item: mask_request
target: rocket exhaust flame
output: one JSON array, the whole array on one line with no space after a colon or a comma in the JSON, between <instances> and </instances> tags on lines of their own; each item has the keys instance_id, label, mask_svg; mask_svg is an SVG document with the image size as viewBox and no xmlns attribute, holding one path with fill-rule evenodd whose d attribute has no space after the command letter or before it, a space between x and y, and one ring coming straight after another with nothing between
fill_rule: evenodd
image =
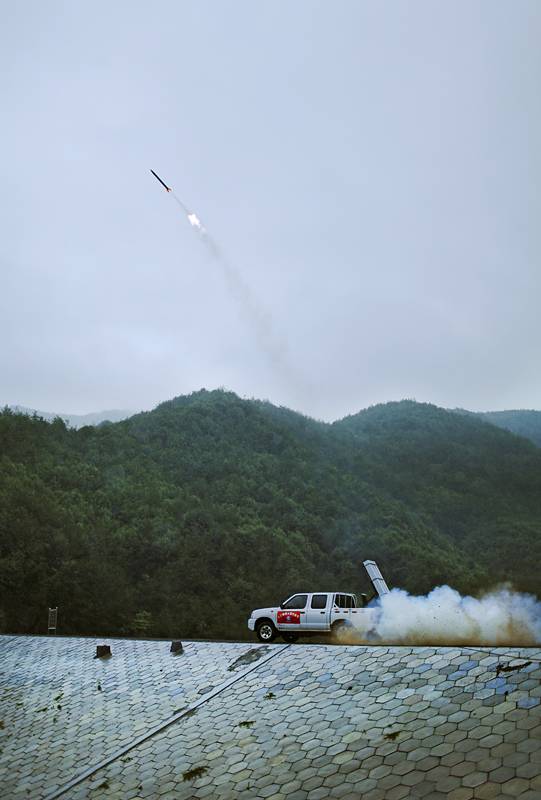
<instances>
[{"instance_id":1,"label":"rocket exhaust flame","mask_svg":"<svg viewBox=\"0 0 541 800\"><path fill-rule=\"evenodd\" d=\"M202 225L201 221L198 218L196 214L192 212L187 215L188 220L192 226L197 228L198 229L203 232L205 230Z\"/></svg>"}]
</instances>

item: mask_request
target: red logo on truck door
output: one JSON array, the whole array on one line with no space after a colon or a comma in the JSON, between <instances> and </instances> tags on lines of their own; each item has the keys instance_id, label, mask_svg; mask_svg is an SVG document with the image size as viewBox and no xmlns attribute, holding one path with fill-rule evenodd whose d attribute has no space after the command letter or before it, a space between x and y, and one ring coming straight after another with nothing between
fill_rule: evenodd
<instances>
[{"instance_id":1,"label":"red logo on truck door","mask_svg":"<svg viewBox=\"0 0 541 800\"><path fill-rule=\"evenodd\" d=\"M300 624L300 611L286 611L282 610L277 612L277 624Z\"/></svg>"}]
</instances>

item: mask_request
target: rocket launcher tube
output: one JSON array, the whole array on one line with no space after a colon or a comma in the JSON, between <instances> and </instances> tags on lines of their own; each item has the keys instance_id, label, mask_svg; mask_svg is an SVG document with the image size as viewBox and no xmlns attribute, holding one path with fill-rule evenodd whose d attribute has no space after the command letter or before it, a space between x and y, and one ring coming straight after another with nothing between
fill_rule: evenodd
<instances>
[{"instance_id":1,"label":"rocket launcher tube","mask_svg":"<svg viewBox=\"0 0 541 800\"><path fill-rule=\"evenodd\" d=\"M373 587L378 596L381 597L389 593L389 589L375 561L371 560L365 560L363 564L367 572Z\"/></svg>"}]
</instances>

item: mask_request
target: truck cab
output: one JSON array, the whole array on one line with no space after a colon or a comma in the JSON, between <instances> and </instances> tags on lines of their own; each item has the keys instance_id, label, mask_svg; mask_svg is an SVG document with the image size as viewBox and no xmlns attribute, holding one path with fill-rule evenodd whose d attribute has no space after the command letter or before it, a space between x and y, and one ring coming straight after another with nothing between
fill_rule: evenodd
<instances>
[{"instance_id":1,"label":"truck cab","mask_svg":"<svg viewBox=\"0 0 541 800\"><path fill-rule=\"evenodd\" d=\"M367 602L366 597L362 595L360 604L355 594L341 591L319 591L317 592L299 592L292 595L278 606L253 610L248 621L248 628L256 633L260 641L269 643L279 634L287 642L296 641L300 635L335 634L338 638L349 629L356 630L362 635L369 636L374 627L377 609L365 607ZM389 591L385 582L375 562L366 560L364 564L377 596L381 596Z\"/></svg>"}]
</instances>

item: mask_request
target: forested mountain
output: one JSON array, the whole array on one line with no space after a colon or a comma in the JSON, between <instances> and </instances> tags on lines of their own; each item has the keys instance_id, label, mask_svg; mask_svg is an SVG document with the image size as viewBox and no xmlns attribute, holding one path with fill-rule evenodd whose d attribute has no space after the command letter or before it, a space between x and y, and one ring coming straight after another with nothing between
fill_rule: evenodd
<instances>
[{"instance_id":1,"label":"forested mountain","mask_svg":"<svg viewBox=\"0 0 541 800\"><path fill-rule=\"evenodd\" d=\"M408 401L377 406L330 425L264 402L243 400L225 391L203 391L166 402L151 411L108 426L68 429L60 418L51 423L5 410L0 416L0 611L3 630L43 632L47 606L59 606L60 632L203 636L237 636L246 633L245 619L251 608L275 603L300 588L365 590L360 561L375 557L389 582L419 593L445 581L463 591L476 591L509 580L519 589L541 593L541 449L479 419Z\"/></svg>"},{"instance_id":2,"label":"forested mountain","mask_svg":"<svg viewBox=\"0 0 541 800\"><path fill-rule=\"evenodd\" d=\"M531 410L511 410L487 412L474 412L456 407L453 412L465 416L475 417L493 425L530 440L537 446L541 448L541 411Z\"/></svg>"},{"instance_id":3,"label":"forested mountain","mask_svg":"<svg viewBox=\"0 0 541 800\"><path fill-rule=\"evenodd\" d=\"M529 439L541 448L541 411L533 410L505 410L507 411L485 412L479 412L478 416L497 426Z\"/></svg>"}]
</instances>

